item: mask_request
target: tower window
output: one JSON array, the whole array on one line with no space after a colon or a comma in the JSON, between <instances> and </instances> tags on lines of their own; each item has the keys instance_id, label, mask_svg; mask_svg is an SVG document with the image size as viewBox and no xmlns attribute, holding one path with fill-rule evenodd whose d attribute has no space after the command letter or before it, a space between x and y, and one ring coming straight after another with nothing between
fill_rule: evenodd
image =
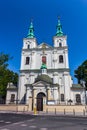
<instances>
[{"instance_id":1,"label":"tower window","mask_svg":"<svg viewBox=\"0 0 87 130\"><path fill-rule=\"evenodd\" d=\"M63 56L61 54L59 57L59 63L63 63Z\"/></svg>"},{"instance_id":2,"label":"tower window","mask_svg":"<svg viewBox=\"0 0 87 130\"><path fill-rule=\"evenodd\" d=\"M60 41L59 46L60 47L62 47L62 43Z\"/></svg>"},{"instance_id":3,"label":"tower window","mask_svg":"<svg viewBox=\"0 0 87 130\"><path fill-rule=\"evenodd\" d=\"M42 56L42 63L46 64L46 56Z\"/></svg>"},{"instance_id":4,"label":"tower window","mask_svg":"<svg viewBox=\"0 0 87 130\"><path fill-rule=\"evenodd\" d=\"M27 47L29 50L30 46L30 45L28 45Z\"/></svg>"},{"instance_id":5,"label":"tower window","mask_svg":"<svg viewBox=\"0 0 87 130\"><path fill-rule=\"evenodd\" d=\"M26 57L26 64L29 64L30 57Z\"/></svg>"}]
</instances>

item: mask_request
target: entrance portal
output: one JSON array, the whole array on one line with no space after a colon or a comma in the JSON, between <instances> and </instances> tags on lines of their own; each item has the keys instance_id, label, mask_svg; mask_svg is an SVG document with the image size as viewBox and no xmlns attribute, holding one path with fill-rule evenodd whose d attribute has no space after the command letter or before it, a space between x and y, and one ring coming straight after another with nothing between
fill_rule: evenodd
<instances>
[{"instance_id":1,"label":"entrance portal","mask_svg":"<svg viewBox=\"0 0 87 130\"><path fill-rule=\"evenodd\" d=\"M45 94L41 92L42 93L38 93L37 98L37 111L43 111L43 97L47 96Z\"/></svg>"}]
</instances>

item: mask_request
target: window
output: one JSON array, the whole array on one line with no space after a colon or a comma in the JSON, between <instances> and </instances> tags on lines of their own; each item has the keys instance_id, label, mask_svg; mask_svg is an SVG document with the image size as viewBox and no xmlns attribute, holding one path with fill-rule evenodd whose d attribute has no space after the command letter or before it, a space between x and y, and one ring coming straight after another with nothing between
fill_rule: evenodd
<instances>
[{"instance_id":1,"label":"window","mask_svg":"<svg viewBox=\"0 0 87 130\"><path fill-rule=\"evenodd\" d=\"M76 103L79 104L81 103L81 98L80 94L76 94Z\"/></svg>"},{"instance_id":2,"label":"window","mask_svg":"<svg viewBox=\"0 0 87 130\"><path fill-rule=\"evenodd\" d=\"M61 101L64 101L64 94L61 94Z\"/></svg>"},{"instance_id":3,"label":"window","mask_svg":"<svg viewBox=\"0 0 87 130\"><path fill-rule=\"evenodd\" d=\"M59 63L63 63L63 56L61 54L59 57Z\"/></svg>"},{"instance_id":4,"label":"window","mask_svg":"<svg viewBox=\"0 0 87 130\"><path fill-rule=\"evenodd\" d=\"M14 103L15 99L15 94L11 94L11 101L10 102Z\"/></svg>"},{"instance_id":5,"label":"window","mask_svg":"<svg viewBox=\"0 0 87 130\"><path fill-rule=\"evenodd\" d=\"M29 64L30 57L26 57L26 64Z\"/></svg>"},{"instance_id":6,"label":"window","mask_svg":"<svg viewBox=\"0 0 87 130\"><path fill-rule=\"evenodd\" d=\"M62 47L62 43L60 41L59 46L60 47Z\"/></svg>"},{"instance_id":7,"label":"window","mask_svg":"<svg viewBox=\"0 0 87 130\"><path fill-rule=\"evenodd\" d=\"M43 56L42 59L42 63L46 64L46 56Z\"/></svg>"},{"instance_id":8,"label":"window","mask_svg":"<svg viewBox=\"0 0 87 130\"><path fill-rule=\"evenodd\" d=\"M27 47L29 50L30 46L30 45L28 45Z\"/></svg>"},{"instance_id":9,"label":"window","mask_svg":"<svg viewBox=\"0 0 87 130\"><path fill-rule=\"evenodd\" d=\"M32 30L30 30L30 33L32 33Z\"/></svg>"}]
</instances>

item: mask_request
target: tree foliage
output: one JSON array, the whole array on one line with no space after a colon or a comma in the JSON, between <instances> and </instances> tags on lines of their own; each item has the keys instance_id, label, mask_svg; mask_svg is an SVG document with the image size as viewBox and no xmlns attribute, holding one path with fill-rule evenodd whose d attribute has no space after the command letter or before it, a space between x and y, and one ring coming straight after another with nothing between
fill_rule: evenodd
<instances>
[{"instance_id":1,"label":"tree foliage","mask_svg":"<svg viewBox=\"0 0 87 130\"><path fill-rule=\"evenodd\" d=\"M77 79L79 84L82 84L84 82L87 90L87 60L86 60L73 72L75 72L75 76Z\"/></svg>"},{"instance_id":2,"label":"tree foliage","mask_svg":"<svg viewBox=\"0 0 87 130\"><path fill-rule=\"evenodd\" d=\"M9 70L8 67L8 62L11 58L12 59L8 54L0 53L0 97L5 98L6 94L6 90L8 82L13 82L16 86L17 84L18 78L18 74L13 72L14 71Z\"/></svg>"}]
</instances>

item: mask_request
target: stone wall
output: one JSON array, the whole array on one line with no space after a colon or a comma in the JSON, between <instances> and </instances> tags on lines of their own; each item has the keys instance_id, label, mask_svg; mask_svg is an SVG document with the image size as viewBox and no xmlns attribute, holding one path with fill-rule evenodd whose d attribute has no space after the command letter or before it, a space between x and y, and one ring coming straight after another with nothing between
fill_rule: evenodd
<instances>
[{"instance_id":1,"label":"stone wall","mask_svg":"<svg viewBox=\"0 0 87 130\"><path fill-rule=\"evenodd\" d=\"M28 111L29 108L28 105L0 105L0 111L15 111L13 112L22 111L23 112L24 111Z\"/></svg>"},{"instance_id":2,"label":"stone wall","mask_svg":"<svg viewBox=\"0 0 87 130\"><path fill-rule=\"evenodd\" d=\"M46 112L46 111L51 112L55 112L56 109L56 112L62 112L66 111L67 112L71 112L75 111L76 112L80 112L87 111L87 107L82 105L75 106L77 105L73 106L75 105L71 106L66 106L60 105L62 106L58 106L48 105L50 106L46 105L46 107L45 105L43 111ZM30 110L28 105L0 105L0 111L11 111L18 112L16 111L21 112L29 112Z\"/></svg>"},{"instance_id":3,"label":"stone wall","mask_svg":"<svg viewBox=\"0 0 87 130\"><path fill-rule=\"evenodd\" d=\"M82 105L77 105L79 106L75 105L70 106L66 105L68 106L64 105L65 106L62 105L58 106L48 105L50 106L47 105L45 106L44 107L44 111L53 112L56 110L56 111L61 112L65 112L63 111L70 112L74 112L72 111L78 112L82 112L87 109L86 106Z\"/></svg>"}]
</instances>

